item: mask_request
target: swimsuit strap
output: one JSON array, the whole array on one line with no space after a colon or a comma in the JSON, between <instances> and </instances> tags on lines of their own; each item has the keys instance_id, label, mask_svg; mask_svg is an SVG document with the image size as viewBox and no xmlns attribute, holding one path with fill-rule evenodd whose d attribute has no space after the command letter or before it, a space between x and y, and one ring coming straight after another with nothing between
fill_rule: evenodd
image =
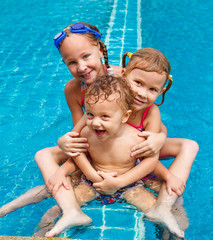
<instances>
[{"instance_id":1,"label":"swimsuit strap","mask_svg":"<svg viewBox=\"0 0 213 240\"><path fill-rule=\"evenodd\" d=\"M107 68L105 64L103 64L104 68L106 71L107 73Z\"/></svg>"},{"instance_id":2,"label":"swimsuit strap","mask_svg":"<svg viewBox=\"0 0 213 240\"><path fill-rule=\"evenodd\" d=\"M154 103L153 104L146 108L145 112L143 114L141 124L139 126L135 126L129 123L127 124L139 130L140 131L144 131L143 124L144 121L147 114L149 110L152 106Z\"/></svg>"},{"instance_id":3,"label":"swimsuit strap","mask_svg":"<svg viewBox=\"0 0 213 240\"><path fill-rule=\"evenodd\" d=\"M84 97L88 87L84 82L81 82L81 90L82 102L82 106L84 106Z\"/></svg>"},{"instance_id":4,"label":"swimsuit strap","mask_svg":"<svg viewBox=\"0 0 213 240\"><path fill-rule=\"evenodd\" d=\"M141 124L143 127L143 121L144 121L147 114L149 110L152 106L154 103L153 104L146 108L146 109L142 117L142 120Z\"/></svg>"}]
</instances>

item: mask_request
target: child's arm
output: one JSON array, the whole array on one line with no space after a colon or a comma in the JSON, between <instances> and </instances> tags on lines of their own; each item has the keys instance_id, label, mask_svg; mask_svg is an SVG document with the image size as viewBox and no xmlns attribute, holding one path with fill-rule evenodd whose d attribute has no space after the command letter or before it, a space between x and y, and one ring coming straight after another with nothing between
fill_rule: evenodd
<instances>
[{"instance_id":1,"label":"child's arm","mask_svg":"<svg viewBox=\"0 0 213 240\"><path fill-rule=\"evenodd\" d=\"M82 104L81 89L81 85L80 81L74 78L67 82L67 83L64 90L67 103L72 115L73 125L75 126L81 119L83 115ZM67 155L72 157L75 156L79 155L79 152L86 152L88 147L87 139L85 138L80 138L79 135L79 131L75 131L73 128L72 132L67 132L64 136L60 137L58 141L58 145Z\"/></svg>"},{"instance_id":2,"label":"child's arm","mask_svg":"<svg viewBox=\"0 0 213 240\"><path fill-rule=\"evenodd\" d=\"M166 188L169 195L171 195L173 190L177 195L182 195L185 189L185 183L181 179L177 177L171 172L170 172L159 160L155 169L152 173L156 176L159 178L157 179L164 180L166 183Z\"/></svg>"},{"instance_id":3,"label":"child's arm","mask_svg":"<svg viewBox=\"0 0 213 240\"><path fill-rule=\"evenodd\" d=\"M78 169L78 168L74 162L70 157L48 180L46 184L48 189L48 190L52 192L53 196L55 195L61 185L65 185L63 186L67 189L69 189L69 186L66 180L66 176L67 176L73 172ZM73 129L73 131L78 132L79 134L86 124L86 116L84 115L79 121ZM70 154L68 153L64 153L65 156Z\"/></svg>"},{"instance_id":4,"label":"child's arm","mask_svg":"<svg viewBox=\"0 0 213 240\"><path fill-rule=\"evenodd\" d=\"M87 152L87 149L89 146L86 138L79 137L79 134L83 128L86 124L86 118L85 113L81 119L80 119L71 132L66 133L66 134L59 138L58 143L59 147L63 150L65 154L71 157L74 157L80 155L80 152Z\"/></svg>"},{"instance_id":5,"label":"child's arm","mask_svg":"<svg viewBox=\"0 0 213 240\"><path fill-rule=\"evenodd\" d=\"M174 175L162 164L158 161L156 166L154 174L155 174L166 182L166 183L168 194L171 194L171 191L173 191L179 195L184 191L185 187L185 185L183 181L182 182L180 178L178 178ZM160 113L159 108L155 105L152 107L151 107L144 122L144 126L145 130L150 132L154 132L154 134L158 134L156 133L161 129L162 130L166 133L167 131L165 127L160 120L160 117ZM159 129L159 125L158 126L159 120L160 122L160 127Z\"/></svg>"},{"instance_id":6,"label":"child's arm","mask_svg":"<svg viewBox=\"0 0 213 240\"><path fill-rule=\"evenodd\" d=\"M58 143L59 148L66 154L71 157L79 156L80 152L87 152L87 149L89 146L86 138L79 137L79 133L77 132L73 132L73 131L67 133L61 137L59 138Z\"/></svg>"},{"instance_id":7,"label":"child's arm","mask_svg":"<svg viewBox=\"0 0 213 240\"><path fill-rule=\"evenodd\" d=\"M143 157L147 157L152 155L158 153L164 144L166 140L167 134L167 130L164 124L161 121L161 129L159 133L153 132L154 131L149 131L146 129L145 131L141 132L138 133L138 136L147 138L146 139L146 140L130 149L132 152L131 155L137 158Z\"/></svg>"},{"instance_id":8,"label":"child's arm","mask_svg":"<svg viewBox=\"0 0 213 240\"><path fill-rule=\"evenodd\" d=\"M48 180L46 184L47 187L50 192L52 193L53 197L54 197L61 186L62 185L63 185L65 189L69 190L70 188L68 183L66 179L66 177L77 170L79 169L70 157L62 166L58 168L58 169Z\"/></svg>"},{"instance_id":9,"label":"child's arm","mask_svg":"<svg viewBox=\"0 0 213 240\"><path fill-rule=\"evenodd\" d=\"M93 182L101 182L103 180L102 177L100 177L96 170L93 168L89 161L84 153L82 153L78 156L73 158L76 164L84 174L88 180L92 181Z\"/></svg>"},{"instance_id":10,"label":"child's arm","mask_svg":"<svg viewBox=\"0 0 213 240\"><path fill-rule=\"evenodd\" d=\"M112 194L116 192L117 190L121 188L129 185L139 180L144 177L150 173L155 169L158 159L158 154L157 154L152 157L147 158L143 160L137 165L133 168L127 172L117 177L114 177L107 173L102 172L98 172L100 176L104 179L102 182L93 184L97 191L108 194Z\"/></svg>"}]
</instances>

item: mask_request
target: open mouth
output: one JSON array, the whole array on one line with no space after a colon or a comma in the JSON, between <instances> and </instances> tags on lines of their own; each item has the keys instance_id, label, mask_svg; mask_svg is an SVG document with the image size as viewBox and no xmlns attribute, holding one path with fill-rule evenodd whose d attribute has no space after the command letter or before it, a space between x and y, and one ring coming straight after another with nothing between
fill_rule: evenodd
<instances>
[{"instance_id":1,"label":"open mouth","mask_svg":"<svg viewBox=\"0 0 213 240\"><path fill-rule=\"evenodd\" d=\"M101 137L105 134L106 130L95 130L96 135L99 137Z\"/></svg>"}]
</instances>

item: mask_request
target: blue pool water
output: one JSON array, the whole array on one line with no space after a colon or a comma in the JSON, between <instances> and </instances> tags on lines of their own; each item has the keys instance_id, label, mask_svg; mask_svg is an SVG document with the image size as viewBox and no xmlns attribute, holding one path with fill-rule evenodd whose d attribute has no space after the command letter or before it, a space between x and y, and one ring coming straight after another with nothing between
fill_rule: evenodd
<instances>
[{"instance_id":1,"label":"blue pool water","mask_svg":"<svg viewBox=\"0 0 213 240\"><path fill-rule=\"evenodd\" d=\"M34 154L41 148L56 145L58 137L72 128L70 113L65 101L63 89L65 84L71 77L53 45L53 36L71 22L85 21L98 26L102 33L109 50L109 57L110 63L119 65L122 54L127 51L133 52L142 47L153 47L162 51L168 58L172 66L172 73L174 80L174 84L166 96L166 100L161 109L162 119L168 130L168 137L183 137L193 139L199 143L200 149L197 157L193 165L184 196L184 205L191 223L186 233L186 239L213 239L212 212L213 199L212 168L212 159L213 113L211 104L213 93L212 85L213 79L212 43L213 39L212 15L213 5L212 1L193 0L174 1L166 0L157 1L143 0L108 0L96 1L90 0L68 1L60 0L56 1L48 0L44 1L8 0L1 2L1 8L0 37L1 41L0 56L0 126L1 134L0 155L1 165L0 178L1 182L0 189L1 196L0 206L12 200L30 188L43 183L41 175L34 161ZM79 231L73 230L67 235L73 238L92 239L160 239L158 232L154 224L142 219L143 214L136 211L132 206L125 204L118 204L101 207L93 202L84 207L84 211L93 219L93 225L87 229ZM48 199L36 205L26 207L8 215L0 220L0 235L31 236L36 225L45 211L54 204L54 200Z\"/></svg>"}]
</instances>

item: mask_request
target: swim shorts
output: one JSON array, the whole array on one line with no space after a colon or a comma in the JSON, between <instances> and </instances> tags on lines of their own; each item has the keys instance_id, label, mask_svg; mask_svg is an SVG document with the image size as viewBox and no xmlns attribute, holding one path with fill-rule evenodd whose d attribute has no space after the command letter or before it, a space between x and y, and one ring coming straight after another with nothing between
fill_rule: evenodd
<instances>
[{"instance_id":1,"label":"swim shorts","mask_svg":"<svg viewBox=\"0 0 213 240\"><path fill-rule=\"evenodd\" d=\"M87 184L93 188L96 193L96 199L98 202L98 204L105 205L111 204L117 202L121 203L122 202L126 202L126 201L123 197L126 192L134 188L134 187L143 186L144 186L144 184L142 180L138 180L138 181L134 183L124 187L118 190L118 191L111 195L106 194L102 194L98 192L97 191L93 186L93 183L89 180L87 180L85 175L83 173L81 178L82 182Z\"/></svg>"}]
</instances>

